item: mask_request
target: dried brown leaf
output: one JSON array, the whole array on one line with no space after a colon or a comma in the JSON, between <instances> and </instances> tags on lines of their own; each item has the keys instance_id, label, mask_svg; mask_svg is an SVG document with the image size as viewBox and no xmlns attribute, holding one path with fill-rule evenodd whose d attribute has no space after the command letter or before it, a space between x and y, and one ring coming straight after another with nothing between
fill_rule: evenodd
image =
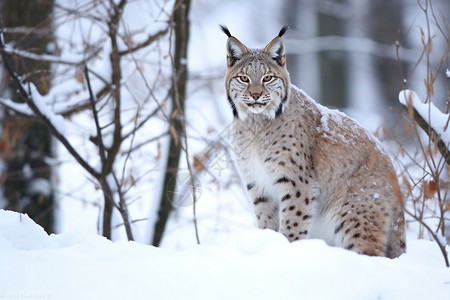
<instances>
[{"instance_id":1,"label":"dried brown leaf","mask_svg":"<svg viewBox=\"0 0 450 300\"><path fill-rule=\"evenodd\" d=\"M424 198L427 199L432 199L437 190L437 187L435 182L433 181L424 181L423 185L424 191Z\"/></svg>"},{"instance_id":2,"label":"dried brown leaf","mask_svg":"<svg viewBox=\"0 0 450 300\"><path fill-rule=\"evenodd\" d=\"M426 88L427 95L432 96L434 95L434 87L432 82L430 82L426 79L424 79L424 84Z\"/></svg>"},{"instance_id":3,"label":"dried brown leaf","mask_svg":"<svg viewBox=\"0 0 450 300\"><path fill-rule=\"evenodd\" d=\"M194 156L194 158L193 167L199 171L200 171L200 172L205 170L205 168L203 164L202 165L201 157L197 156Z\"/></svg>"},{"instance_id":4,"label":"dried brown leaf","mask_svg":"<svg viewBox=\"0 0 450 300\"><path fill-rule=\"evenodd\" d=\"M80 72L79 70L76 74L76 81L80 83L84 84L85 80L84 72L80 70Z\"/></svg>"},{"instance_id":5,"label":"dried brown leaf","mask_svg":"<svg viewBox=\"0 0 450 300\"><path fill-rule=\"evenodd\" d=\"M9 146L7 140L6 140L2 138L0 141L0 152L5 153L6 153L6 154L10 152Z\"/></svg>"},{"instance_id":6,"label":"dried brown leaf","mask_svg":"<svg viewBox=\"0 0 450 300\"><path fill-rule=\"evenodd\" d=\"M425 35L424 31L420 25L419 28L421 37L421 41L423 46L426 47L425 39Z\"/></svg>"},{"instance_id":7,"label":"dried brown leaf","mask_svg":"<svg viewBox=\"0 0 450 300\"><path fill-rule=\"evenodd\" d=\"M428 39L428 43L426 51L427 51L427 54L430 54L432 50L432 46L433 44L432 39Z\"/></svg>"},{"instance_id":8,"label":"dried brown leaf","mask_svg":"<svg viewBox=\"0 0 450 300\"><path fill-rule=\"evenodd\" d=\"M373 135L377 138L379 139L380 137L379 133L380 129L380 127L378 127L374 133L373 131Z\"/></svg>"},{"instance_id":9,"label":"dried brown leaf","mask_svg":"<svg viewBox=\"0 0 450 300\"><path fill-rule=\"evenodd\" d=\"M381 128L382 128L383 136L387 136L389 132L385 125L383 124Z\"/></svg>"},{"instance_id":10,"label":"dried brown leaf","mask_svg":"<svg viewBox=\"0 0 450 300\"><path fill-rule=\"evenodd\" d=\"M197 169L198 171L202 171L205 170L205 166L204 162L207 162L210 157L210 152L208 151L203 153L202 153L199 155L195 155L194 158L193 167Z\"/></svg>"},{"instance_id":11,"label":"dried brown leaf","mask_svg":"<svg viewBox=\"0 0 450 300\"><path fill-rule=\"evenodd\" d=\"M404 185L408 192L408 195L411 195L412 193L412 186L409 181L407 177L404 175L402 176L403 180L403 187Z\"/></svg>"},{"instance_id":12,"label":"dried brown leaf","mask_svg":"<svg viewBox=\"0 0 450 300\"><path fill-rule=\"evenodd\" d=\"M405 154L404 150L402 146L399 146L398 150L400 155L402 156L400 157L404 157L405 155Z\"/></svg>"}]
</instances>

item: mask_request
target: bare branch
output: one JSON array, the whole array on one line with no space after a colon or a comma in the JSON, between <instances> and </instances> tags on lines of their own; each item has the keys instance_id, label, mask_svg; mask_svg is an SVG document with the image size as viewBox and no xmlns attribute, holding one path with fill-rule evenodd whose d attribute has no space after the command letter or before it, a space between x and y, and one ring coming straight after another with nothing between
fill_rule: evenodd
<instances>
[{"instance_id":1,"label":"bare branch","mask_svg":"<svg viewBox=\"0 0 450 300\"><path fill-rule=\"evenodd\" d=\"M111 6L114 7L114 14L110 16L110 20L108 22L109 35L112 49L111 50L110 59L112 71L112 78L111 83L113 87L112 92L115 101L114 116L114 122L113 143L108 152L106 167L108 171L112 169L113 163L120 148L122 141L121 105L121 84L122 72L120 64L121 58L119 54L119 48L117 39L118 29L118 24L123 12L123 7L127 0L122 0L117 7L114 1L110 1Z\"/></svg>"},{"instance_id":2,"label":"bare branch","mask_svg":"<svg viewBox=\"0 0 450 300\"><path fill-rule=\"evenodd\" d=\"M124 194L122 190L122 186L118 180L115 174L113 172L113 177L117 187L117 191L119 198L119 202L117 206L116 204L116 207L119 211L124 222L123 223L127 236L127 237L129 241L133 241L134 240L132 231L131 227L131 223L129 219L127 207Z\"/></svg>"},{"instance_id":3,"label":"bare branch","mask_svg":"<svg viewBox=\"0 0 450 300\"><path fill-rule=\"evenodd\" d=\"M121 55L121 56L129 54L136 51L148 46L157 40L161 37L165 35L169 31L169 27L167 27L167 28L161 31L160 31L154 35L149 36L146 40L139 44L133 47L126 50L120 51L119 50L119 55Z\"/></svg>"},{"instance_id":4,"label":"bare branch","mask_svg":"<svg viewBox=\"0 0 450 300\"><path fill-rule=\"evenodd\" d=\"M167 131L162 133L161 134L156 136L141 143L135 146L130 150L133 151L134 151L148 144L158 140L163 137L168 135L171 132Z\"/></svg>"},{"instance_id":5,"label":"bare branch","mask_svg":"<svg viewBox=\"0 0 450 300\"><path fill-rule=\"evenodd\" d=\"M102 132L101 134L101 129L98 117L98 113L96 107L96 100L95 100L91 85L88 68L86 64L84 70L85 75L90 98L89 98L94 119L96 129L98 138L99 154L101 159L102 167L102 172L100 173L104 174L106 165L105 147L104 146Z\"/></svg>"},{"instance_id":6,"label":"bare branch","mask_svg":"<svg viewBox=\"0 0 450 300\"><path fill-rule=\"evenodd\" d=\"M146 122L147 122L157 114L159 110L159 107L155 109L155 110L145 117L145 119L138 124L128 133L123 135L123 140L125 140L129 137L135 134L137 130L144 126Z\"/></svg>"},{"instance_id":7,"label":"bare branch","mask_svg":"<svg viewBox=\"0 0 450 300\"><path fill-rule=\"evenodd\" d=\"M405 208L405 212L424 227L425 227L429 234L432 236L434 241L438 244L440 250L444 258L445 263L447 267L450 267L449 259L448 257L448 253L446 249L446 245L442 243L436 233L428 226L424 220L423 216L418 217L413 213L412 213L406 209Z\"/></svg>"}]
</instances>

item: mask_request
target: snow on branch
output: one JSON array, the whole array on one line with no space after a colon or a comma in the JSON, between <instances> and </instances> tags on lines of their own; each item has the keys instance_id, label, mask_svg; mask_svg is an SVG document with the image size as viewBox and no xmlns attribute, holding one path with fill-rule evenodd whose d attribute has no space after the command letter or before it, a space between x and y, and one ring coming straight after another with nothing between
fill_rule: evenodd
<instances>
[{"instance_id":1,"label":"snow on branch","mask_svg":"<svg viewBox=\"0 0 450 300\"><path fill-rule=\"evenodd\" d=\"M16 113L16 114L26 116L30 116L30 117L34 115L32 110L30 108L26 103L21 103L15 102L10 99L0 97L0 103L8 109Z\"/></svg>"},{"instance_id":2,"label":"snow on branch","mask_svg":"<svg viewBox=\"0 0 450 300\"><path fill-rule=\"evenodd\" d=\"M450 115L442 112L431 103L423 103L415 92L411 90L402 90L399 94L399 102L407 108L410 118L418 123L418 124L437 145L440 152L449 166L450 164L450 132L449 127Z\"/></svg>"},{"instance_id":3,"label":"snow on branch","mask_svg":"<svg viewBox=\"0 0 450 300\"><path fill-rule=\"evenodd\" d=\"M3 28L3 32L5 33L22 34L28 34L32 33L40 35L45 35L47 36L51 34L50 29L46 27L42 27L38 28L25 26L18 26L16 27L7 27Z\"/></svg>"},{"instance_id":4,"label":"snow on branch","mask_svg":"<svg viewBox=\"0 0 450 300\"><path fill-rule=\"evenodd\" d=\"M18 87L18 91L22 93L20 94L28 99L23 103L19 103L7 98L0 97L0 103L6 107L21 115L34 116L41 118L45 118L54 128L57 131L62 135L66 134L65 133L65 123L64 118L60 115L55 114L47 105L45 99L39 92L34 84L30 82L26 86L22 81L20 77L16 74L10 74L13 80ZM9 65L5 61L4 63L8 70ZM28 102L31 100L32 104Z\"/></svg>"},{"instance_id":5,"label":"snow on branch","mask_svg":"<svg viewBox=\"0 0 450 300\"><path fill-rule=\"evenodd\" d=\"M21 57L33 60L45 62L65 64L68 65L74 65L76 66L84 64L88 60L96 55L100 50L100 48L96 51L90 55L90 57L72 55L69 57L62 58L57 56L46 54L37 54L30 52L24 50L16 49L5 43L4 48L5 53L17 55Z\"/></svg>"}]
</instances>

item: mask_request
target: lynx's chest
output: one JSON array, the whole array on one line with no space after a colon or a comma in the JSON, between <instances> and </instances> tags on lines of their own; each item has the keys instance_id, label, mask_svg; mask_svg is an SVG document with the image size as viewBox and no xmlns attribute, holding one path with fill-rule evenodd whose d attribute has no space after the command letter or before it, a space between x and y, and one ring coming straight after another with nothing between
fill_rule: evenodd
<instances>
[{"instance_id":1,"label":"lynx's chest","mask_svg":"<svg viewBox=\"0 0 450 300\"><path fill-rule=\"evenodd\" d=\"M266 196L270 199L277 199L278 193L276 185L277 178L291 169L291 161L290 156L295 155L296 151L292 144L295 139L293 130L290 126L282 125L283 118L277 121L264 124L241 123L236 126L234 143L236 155L238 159L237 163L247 183L251 183Z\"/></svg>"},{"instance_id":2,"label":"lynx's chest","mask_svg":"<svg viewBox=\"0 0 450 300\"><path fill-rule=\"evenodd\" d=\"M267 149L265 142L272 137L265 134L266 129L259 126L253 126L252 124L248 124L242 123L235 126L233 144L233 148L235 153L239 160L238 163L245 166L250 165L253 163L260 163L264 156Z\"/></svg>"}]
</instances>

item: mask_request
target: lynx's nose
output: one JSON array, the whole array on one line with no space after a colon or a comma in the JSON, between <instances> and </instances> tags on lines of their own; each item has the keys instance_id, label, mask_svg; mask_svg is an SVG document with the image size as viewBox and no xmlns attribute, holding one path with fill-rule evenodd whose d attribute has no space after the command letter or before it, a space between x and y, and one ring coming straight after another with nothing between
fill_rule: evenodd
<instances>
[{"instance_id":1,"label":"lynx's nose","mask_svg":"<svg viewBox=\"0 0 450 300\"><path fill-rule=\"evenodd\" d=\"M254 100L258 100L260 97L262 93L252 93L251 96Z\"/></svg>"}]
</instances>

